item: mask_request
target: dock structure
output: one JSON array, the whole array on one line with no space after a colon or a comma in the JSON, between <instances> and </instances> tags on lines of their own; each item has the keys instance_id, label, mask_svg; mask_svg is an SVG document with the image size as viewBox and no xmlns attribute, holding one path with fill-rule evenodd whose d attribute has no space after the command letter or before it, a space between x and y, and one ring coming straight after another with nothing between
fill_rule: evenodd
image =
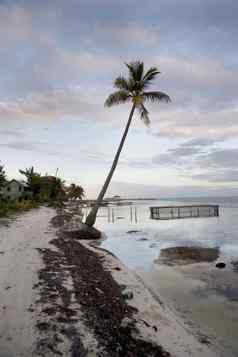
<instances>
[{"instance_id":1,"label":"dock structure","mask_svg":"<svg viewBox=\"0 0 238 357\"><path fill-rule=\"evenodd\" d=\"M188 205L184 206L164 206L150 207L150 218L153 219L161 220L172 219L189 218L202 217L214 217L219 216L219 205Z\"/></svg>"}]
</instances>

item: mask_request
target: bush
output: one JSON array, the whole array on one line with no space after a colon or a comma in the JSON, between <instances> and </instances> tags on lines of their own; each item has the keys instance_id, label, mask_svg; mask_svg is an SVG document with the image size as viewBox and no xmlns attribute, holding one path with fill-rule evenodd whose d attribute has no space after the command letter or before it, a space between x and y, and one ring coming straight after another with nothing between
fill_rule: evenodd
<instances>
[{"instance_id":1,"label":"bush","mask_svg":"<svg viewBox=\"0 0 238 357\"><path fill-rule=\"evenodd\" d=\"M1 201L0 204L0 217L3 217L8 215L9 214L16 212L26 211L37 207L38 205L35 201L29 200L24 200L20 201L11 201L5 202L7 201Z\"/></svg>"}]
</instances>

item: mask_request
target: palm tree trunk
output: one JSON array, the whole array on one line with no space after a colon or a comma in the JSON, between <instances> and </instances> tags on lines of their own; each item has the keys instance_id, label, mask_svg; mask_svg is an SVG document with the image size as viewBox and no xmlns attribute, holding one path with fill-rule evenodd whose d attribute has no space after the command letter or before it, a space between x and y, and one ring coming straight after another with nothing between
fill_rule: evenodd
<instances>
[{"instance_id":1,"label":"palm tree trunk","mask_svg":"<svg viewBox=\"0 0 238 357\"><path fill-rule=\"evenodd\" d=\"M108 175L102 188L99 194L95 204L87 217L85 222L88 226L92 227L95 224L97 212L103 199L109 185L114 172L118 162L123 146L125 140L131 123L135 108L135 104L133 104L128 120L126 127L119 146L117 151L115 157Z\"/></svg>"}]
</instances>

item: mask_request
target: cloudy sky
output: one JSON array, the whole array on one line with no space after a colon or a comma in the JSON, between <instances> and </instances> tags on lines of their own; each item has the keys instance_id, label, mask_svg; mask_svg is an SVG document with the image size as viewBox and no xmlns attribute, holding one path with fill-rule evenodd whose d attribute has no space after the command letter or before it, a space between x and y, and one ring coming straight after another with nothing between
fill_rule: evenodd
<instances>
[{"instance_id":1,"label":"cloudy sky","mask_svg":"<svg viewBox=\"0 0 238 357\"><path fill-rule=\"evenodd\" d=\"M110 192L143 195L159 194L168 195L200 194L216 192L238 194L238 98L238 49L237 45L238 29L237 20L238 4L236 0L80 0L0 0L0 160L5 166L9 177L18 177L18 169L34 165L39 172L53 174L59 167L59 174L70 182L80 182L86 189L89 196L93 196L98 185L102 183L107 173L128 116L129 105L106 109L103 104L108 94L113 90L112 81L117 75L126 73L124 62L139 59L144 61L146 66L157 65L162 72L154 87L168 93L172 99L172 104L152 105L148 106L152 123L148 130L135 115Z\"/></svg>"}]
</instances>

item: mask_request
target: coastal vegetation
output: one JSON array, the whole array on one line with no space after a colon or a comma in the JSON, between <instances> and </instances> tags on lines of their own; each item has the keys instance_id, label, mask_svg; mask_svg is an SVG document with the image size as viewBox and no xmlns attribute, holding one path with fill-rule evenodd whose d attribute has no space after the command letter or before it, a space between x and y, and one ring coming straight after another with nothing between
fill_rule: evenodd
<instances>
[{"instance_id":1,"label":"coastal vegetation","mask_svg":"<svg viewBox=\"0 0 238 357\"><path fill-rule=\"evenodd\" d=\"M0 191L2 186L3 188L4 183L5 185L6 179L6 175L4 170L4 166L0 165Z\"/></svg>"},{"instance_id":2,"label":"coastal vegetation","mask_svg":"<svg viewBox=\"0 0 238 357\"><path fill-rule=\"evenodd\" d=\"M66 192L67 192L67 196L69 200L74 200L81 199L85 196L85 192L82 186L72 183L67 189Z\"/></svg>"},{"instance_id":3,"label":"coastal vegetation","mask_svg":"<svg viewBox=\"0 0 238 357\"><path fill-rule=\"evenodd\" d=\"M35 171L34 167L27 168L23 170L19 170L20 174L24 176L25 180L7 180L6 174L3 166L0 166L0 216L6 216L14 212L29 210L43 204L56 207L62 206L67 200L81 200L84 196L85 192L82 186L72 183L71 185L67 186L62 178L55 176L44 174L46 175L41 175L41 173ZM14 183L16 187L10 185ZM12 192L14 188L15 192Z\"/></svg>"},{"instance_id":4,"label":"coastal vegetation","mask_svg":"<svg viewBox=\"0 0 238 357\"><path fill-rule=\"evenodd\" d=\"M25 211L29 210L33 208L37 208L38 207L38 203L32 200L24 200L20 201L14 200L16 201L10 201L0 200L0 217L5 217L17 212Z\"/></svg>"},{"instance_id":5,"label":"coastal vegetation","mask_svg":"<svg viewBox=\"0 0 238 357\"><path fill-rule=\"evenodd\" d=\"M152 67L145 71L143 62L139 61L135 61L125 65L127 66L128 72L128 77L119 76L114 82L115 92L109 95L109 96L105 102L105 106L110 108L115 105L129 103L131 103L131 109L127 123L121 140L115 156L110 170L103 186L98 196L95 204L86 219L86 223L90 228L95 224L97 213L109 185L114 172L117 166L118 162L126 137L128 133L135 110L137 110L141 119L148 127L150 123L149 112L145 105L147 102L158 103L162 101L169 102L171 101L170 97L166 93L159 91L148 91L148 89L160 72L157 67Z\"/></svg>"},{"instance_id":6,"label":"coastal vegetation","mask_svg":"<svg viewBox=\"0 0 238 357\"><path fill-rule=\"evenodd\" d=\"M27 185L31 190L34 201L39 202L62 202L67 199L66 188L64 185L64 181L60 178L55 176L47 175L42 176L41 174L34 171L34 167L30 167L29 169L19 170L20 173L25 176Z\"/></svg>"}]
</instances>

